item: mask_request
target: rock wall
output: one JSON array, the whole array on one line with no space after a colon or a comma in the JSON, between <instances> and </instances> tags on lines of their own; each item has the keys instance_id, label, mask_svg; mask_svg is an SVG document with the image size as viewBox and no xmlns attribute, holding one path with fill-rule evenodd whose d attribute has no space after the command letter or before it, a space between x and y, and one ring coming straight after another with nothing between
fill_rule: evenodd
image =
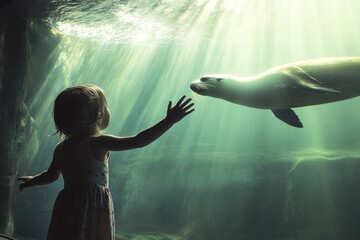
<instances>
[{"instance_id":1,"label":"rock wall","mask_svg":"<svg viewBox=\"0 0 360 240\"><path fill-rule=\"evenodd\" d=\"M1 78L0 104L0 160L0 192L2 193L0 199L0 231L11 235L14 229L13 224L12 211L13 195L17 172L19 168L19 160L24 137L24 129L28 120L28 116L25 105L23 101L26 90L25 85L28 69L29 48L28 27L28 22L24 17L10 11L3 15L3 19L1 37L3 41L2 46L2 66L3 66Z\"/></svg>"},{"instance_id":2,"label":"rock wall","mask_svg":"<svg viewBox=\"0 0 360 240\"><path fill-rule=\"evenodd\" d=\"M18 193L18 185L16 181L18 175L24 172L18 169L26 169L29 165L32 159L32 155L37 152L37 148L35 120L31 116L27 107L35 93L36 87L39 87L44 80L44 64L46 57L44 53L48 49L46 43L42 54L35 50L43 43L38 39L44 39L49 42L49 38L38 35L49 33L49 29L41 20L40 12L44 15L44 7L47 1L42 1L41 4L37 1L33 2L29 7L27 2L19 1L14 1L0 9L0 124L0 232L12 235L14 231L14 227L13 208L16 203L16 197ZM36 69L30 70L35 61ZM39 77L34 77L37 73L41 73ZM34 41L37 45L33 49ZM36 9L36 14L32 9ZM50 44L51 49L54 44Z\"/></svg>"}]
</instances>

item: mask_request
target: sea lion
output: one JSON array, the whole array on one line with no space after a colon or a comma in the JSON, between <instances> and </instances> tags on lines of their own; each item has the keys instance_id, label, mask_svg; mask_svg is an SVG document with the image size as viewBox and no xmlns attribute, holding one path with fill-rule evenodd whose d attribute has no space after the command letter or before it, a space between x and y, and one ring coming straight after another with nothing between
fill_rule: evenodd
<instances>
[{"instance_id":1,"label":"sea lion","mask_svg":"<svg viewBox=\"0 0 360 240\"><path fill-rule=\"evenodd\" d=\"M223 74L218 74L206 75L195 81L190 84L190 88L197 94L223 99L233 103L255 108L266 109L271 109L277 118L294 127L302 128L303 125L296 114L291 108L302 107L339 101L360 96L360 57L342 57L340 58L334 58L316 59L288 64L273 68L257 75L245 78Z\"/></svg>"}]
</instances>

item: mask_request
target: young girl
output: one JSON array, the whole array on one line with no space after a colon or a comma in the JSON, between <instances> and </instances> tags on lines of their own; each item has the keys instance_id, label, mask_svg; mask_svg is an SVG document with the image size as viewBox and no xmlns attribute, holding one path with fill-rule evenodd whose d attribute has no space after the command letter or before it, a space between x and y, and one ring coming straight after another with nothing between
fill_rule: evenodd
<instances>
[{"instance_id":1,"label":"young girl","mask_svg":"<svg viewBox=\"0 0 360 240\"><path fill-rule=\"evenodd\" d=\"M60 191L54 205L51 222L49 227L47 239L71 240L86 239L115 239L115 232L113 204L108 185L108 167L109 151L118 151L144 147L157 139L173 125L195 110L190 98L186 100L184 95L173 108L170 100L168 105L166 117L155 125L141 132L135 136L127 137L121 137L100 134L108 125L110 120L110 112L108 108L106 98L102 89L94 85L83 85L68 88L62 91L56 98L53 111L53 115L57 131L61 138L61 142L56 146L51 164L48 170L36 176L23 176L18 179L23 182L20 186L20 190L37 185L46 184L56 181L61 173L64 180L64 189Z\"/></svg>"}]
</instances>

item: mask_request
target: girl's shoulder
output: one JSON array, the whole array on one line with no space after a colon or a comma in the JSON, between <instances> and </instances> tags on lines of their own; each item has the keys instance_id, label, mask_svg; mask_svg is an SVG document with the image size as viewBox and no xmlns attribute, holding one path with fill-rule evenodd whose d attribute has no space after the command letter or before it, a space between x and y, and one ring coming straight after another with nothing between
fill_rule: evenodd
<instances>
[{"instance_id":1,"label":"girl's shoulder","mask_svg":"<svg viewBox=\"0 0 360 240\"><path fill-rule=\"evenodd\" d=\"M100 135L89 135L79 139L73 138L75 139L67 139L59 142L56 147L54 151L54 154L59 156L78 155L82 155L88 153L90 153L96 160L101 161L106 161L108 158L108 151L103 150L97 143L97 139L102 136Z\"/></svg>"},{"instance_id":2,"label":"girl's shoulder","mask_svg":"<svg viewBox=\"0 0 360 240\"><path fill-rule=\"evenodd\" d=\"M94 135L89 138L89 145L90 151L94 158L99 161L103 162L108 160L109 155L109 151L108 150L103 148L101 142L105 135Z\"/></svg>"},{"instance_id":3,"label":"girl's shoulder","mask_svg":"<svg viewBox=\"0 0 360 240\"><path fill-rule=\"evenodd\" d=\"M73 139L73 138L66 139L59 142L56 147L55 150L55 152L63 153L72 152L76 152L78 151L83 152L88 150L89 149L89 145L90 137L88 136L86 137Z\"/></svg>"}]
</instances>

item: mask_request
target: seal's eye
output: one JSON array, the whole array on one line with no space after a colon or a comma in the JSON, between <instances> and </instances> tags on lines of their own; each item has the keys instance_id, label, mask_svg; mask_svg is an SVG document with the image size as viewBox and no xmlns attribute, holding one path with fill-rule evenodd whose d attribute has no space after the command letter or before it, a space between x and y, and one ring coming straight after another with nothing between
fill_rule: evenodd
<instances>
[{"instance_id":1,"label":"seal's eye","mask_svg":"<svg viewBox=\"0 0 360 240\"><path fill-rule=\"evenodd\" d=\"M203 77L199 80L203 82L209 81L208 80L208 78L207 77Z\"/></svg>"}]
</instances>

